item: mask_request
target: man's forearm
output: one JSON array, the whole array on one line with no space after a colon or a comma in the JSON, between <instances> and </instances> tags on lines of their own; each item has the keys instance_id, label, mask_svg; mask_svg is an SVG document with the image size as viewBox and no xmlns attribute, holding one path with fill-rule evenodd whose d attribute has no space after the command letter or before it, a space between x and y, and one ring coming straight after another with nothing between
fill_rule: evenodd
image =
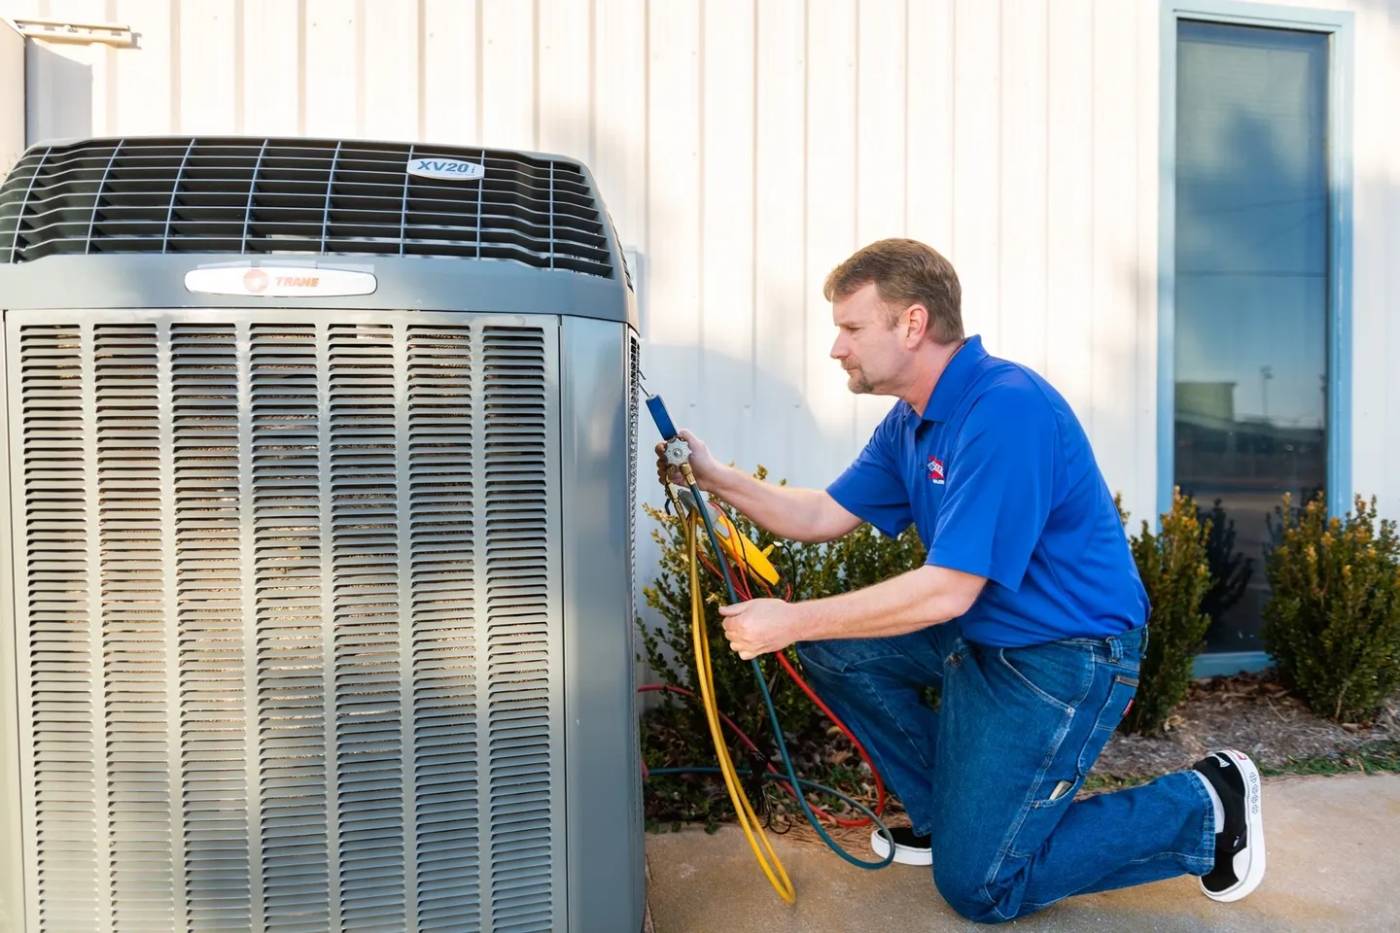
<instances>
[{"instance_id":1,"label":"man's forearm","mask_svg":"<svg viewBox=\"0 0 1400 933\"><path fill-rule=\"evenodd\" d=\"M931 566L924 566L871 586L830 597L797 603L793 605L800 613L800 640L886 637L904 634L958 617L965 613L980 592L983 582L981 578Z\"/></svg>"},{"instance_id":2,"label":"man's forearm","mask_svg":"<svg viewBox=\"0 0 1400 933\"><path fill-rule=\"evenodd\" d=\"M826 531L819 525L825 493L817 490L776 485L761 481L736 468L727 467L718 482L711 484L718 496L775 536L805 542L829 540Z\"/></svg>"}]
</instances>

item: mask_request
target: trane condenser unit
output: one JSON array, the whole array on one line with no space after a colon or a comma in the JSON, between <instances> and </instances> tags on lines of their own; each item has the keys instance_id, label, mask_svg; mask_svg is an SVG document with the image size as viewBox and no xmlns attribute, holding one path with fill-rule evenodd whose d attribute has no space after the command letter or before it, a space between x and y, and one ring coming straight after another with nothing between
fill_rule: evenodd
<instances>
[{"instance_id":1,"label":"trane condenser unit","mask_svg":"<svg viewBox=\"0 0 1400 933\"><path fill-rule=\"evenodd\" d=\"M635 297L617 240L587 169L569 159L512 152L348 141L190 137L88 140L30 148L0 189L0 264L7 471L0 683L0 928L20 930L639 930L644 896L632 650L637 354Z\"/></svg>"}]
</instances>

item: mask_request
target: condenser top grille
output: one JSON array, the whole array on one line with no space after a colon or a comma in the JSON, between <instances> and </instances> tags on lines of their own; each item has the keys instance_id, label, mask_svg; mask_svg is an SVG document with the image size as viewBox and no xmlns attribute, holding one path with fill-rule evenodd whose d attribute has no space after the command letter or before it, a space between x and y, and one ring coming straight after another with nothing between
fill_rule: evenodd
<instances>
[{"instance_id":1,"label":"condenser top grille","mask_svg":"<svg viewBox=\"0 0 1400 933\"><path fill-rule=\"evenodd\" d=\"M22 263L58 254L183 253L431 256L513 261L537 268L563 270L610 278L615 276L606 218L584 167L568 160L505 151L372 142L263 138L162 137L97 139L29 149L0 189L0 262ZM452 180L409 173L409 164L422 159L465 161L484 168Z\"/></svg>"}]
</instances>

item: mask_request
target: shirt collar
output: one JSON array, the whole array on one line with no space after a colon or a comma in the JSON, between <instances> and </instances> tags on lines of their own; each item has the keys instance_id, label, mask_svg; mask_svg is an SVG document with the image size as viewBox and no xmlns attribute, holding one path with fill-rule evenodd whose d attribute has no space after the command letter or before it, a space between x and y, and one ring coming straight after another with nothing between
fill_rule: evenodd
<instances>
[{"instance_id":1,"label":"shirt collar","mask_svg":"<svg viewBox=\"0 0 1400 933\"><path fill-rule=\"evenodd\" d=\"M983 347L980 335L968 338L960 349L950 359L944 371L938 379L923 412L922 419L926 421L946 422L988 354Z\"/></svg>"}]
</instances>

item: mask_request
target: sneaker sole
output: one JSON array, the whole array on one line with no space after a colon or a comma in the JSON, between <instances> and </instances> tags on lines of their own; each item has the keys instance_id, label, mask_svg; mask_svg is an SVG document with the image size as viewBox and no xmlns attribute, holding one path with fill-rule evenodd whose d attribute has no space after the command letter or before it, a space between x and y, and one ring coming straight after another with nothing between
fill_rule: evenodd
<instances>
[{"instance_id":1,"label":"sneaker sole","mask_svg":"<svg viewBox=\"0 0 1400 933\"><path fill-rule=\"evenodd\" d=\"M893 861L902 864L921 866L930 866L932 862L931 849L919 849L902 846L896 843ZM871 848L879 858L883 859L889 856L889 843L876 829L871 835Z\"/></svg>"},{"instance_id":2,"label":"sneaker sole","mask_svg":"<svg viewBox=\"0 0 1400 933\"><path fill-rule=\"evenodd\" d=\"M1265 840L1262 819L1261 780L1257 768L1248 756L1234 749L1225 749L1224 752L1239 769L1245 786L1247 839L1250 861L1244 877L1234 885L1220 892L1212 892L1206 889L1202 881L1202 890L1208 897L1220 902L1233 902L1241 899L1254 891L1262 881L1266 869Z\"/></svg>"}]
</instances>

